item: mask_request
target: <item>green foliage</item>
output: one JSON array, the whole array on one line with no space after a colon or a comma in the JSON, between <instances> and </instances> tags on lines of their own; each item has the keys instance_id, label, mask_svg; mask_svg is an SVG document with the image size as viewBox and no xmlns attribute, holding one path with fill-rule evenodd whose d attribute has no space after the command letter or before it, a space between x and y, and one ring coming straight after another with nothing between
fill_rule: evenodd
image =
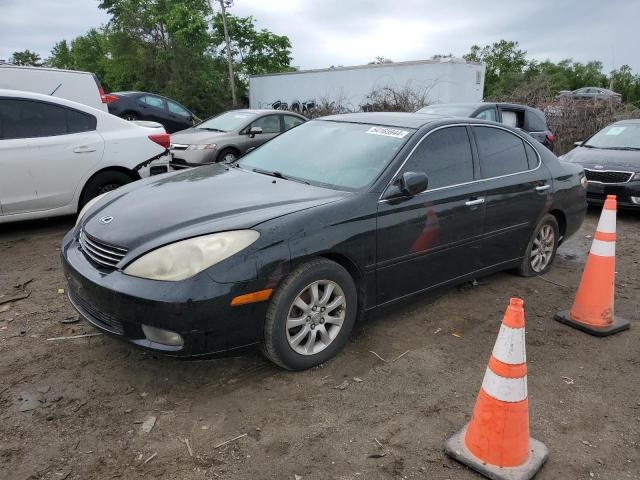
<instances>
[{"instance_id":1,"label":"green foliage","mask_svg":"<svg viewBox=\"0 0 640 480\"><path fill-rule=\"evenodd\" d=\"M9 62L15 65L28 66L42 66L43 62L41 58L38 54L27 49L28 50L14 52Z\"/></svg>"},{"instance_id":2,"label":"green foliage","mask_svg":"<svg viewBox=\"0 0 640 480\"><path fill-rule=\"evenodd\" d=\"M603 64L599 61L592 61L585 64L567 59L555 63L548 60L541 62L526 59L526 51L520 49L517 42L502 40L493 44L482 47L475 45L470 48L470 52L463 56L467 61L482 62L486 64L484 97L488 99L530 99L530 103L537 101L550 101L562 90L573 90L587 86L612 88L623 96L623 101L640 105L640 76L634 75L629 66L625 65L608 76L603 72Z\"/></svg>"},{"instance_id":3,"label":"green foliage","mask_svg":"<svg viewBox=\"0 0 640 480\"><path fill-rule=\"evenodd\" d=\"M140 90L161 94L179 101L201 118L231 107L231 101L220 13L214 15L207 0L101 0L99 6L113 16L107 25L90 31L68 43L63 40L54 46L47 64L55 67L89 71L97 75L106 91ZM241 18L228 15L228 20L237 77L236 83L241 100L246 96L248 76L254 74L287 71L291 70L291 45L288 37L276 35L266 30L256 30L253 17Z\"/></svg>"},{"instance_id":4,"label":"green foliage","mask_svg":"<svg viewBox=\"0 0 640 480\"><path fill-rule=\"evenodd\" d=\"M270 73L293 71L290 65L291 61L291 44L288 37L277 35L265 29L256 30L254 17L237 17L227 13L227 26L230 39L231 53L235 63L235 69L244 81L251 75ZM213 17L212 51L216 57L226 61L226 54L222 14L218 13Z\"/></svg>"}]
</instances>

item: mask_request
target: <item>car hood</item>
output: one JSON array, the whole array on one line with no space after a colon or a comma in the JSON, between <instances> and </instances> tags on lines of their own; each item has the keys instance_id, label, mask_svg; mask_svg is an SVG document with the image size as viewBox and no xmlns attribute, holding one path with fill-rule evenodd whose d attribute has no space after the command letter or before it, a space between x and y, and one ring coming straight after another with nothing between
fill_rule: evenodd
<instances>
[{"instance_id":1,"label":"car hood","mask_svg":"<svg viewBox=\"0 0 640 480\"><path fill-rule=\"evenodd\" d=\"M139 249L147 250L182 239L215 232L249 228L271 219L345 198L352 193L318 187L247 171L237 168L214 164L133 183L114 191L89 210L81 222L86 233L106 243L132 250ZM109 223L104 223L104 217L114 217Z\"/></svg>"},{"instance_id":2,"label":"car hood","mask_svg":"<svg viewBox=\"0 0 640 480\"><path fill-rule=\"evenodd\" d=\"M235 134L231 132L216 132L193 128L190 128L171 135L171 144L184 144L188 145L193 144L199 144L214 143L228 137L234 136Z\"/></svg>"},{"instance_id":3,"label":"car hood","mask_svg":"<svg viewBox=\"0 0 640 480\"><path fill-rule=\"evenodd\" d=\"M640 171L640 151L624 150L615 150L599 149L583 147L576 147L564 156L562 160L579 164L586 168L595 168L605 170L613 170Z\"/></svg>"}]
</instances>

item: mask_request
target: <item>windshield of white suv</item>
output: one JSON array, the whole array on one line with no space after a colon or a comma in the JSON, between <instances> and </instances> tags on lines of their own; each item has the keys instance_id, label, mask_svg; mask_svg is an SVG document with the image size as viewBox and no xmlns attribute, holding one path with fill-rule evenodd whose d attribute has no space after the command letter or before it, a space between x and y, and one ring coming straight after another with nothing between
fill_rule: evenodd
<instances>
[{"instance_id":1,"label":"windshield of white suv","mask_svg":"<svg viewBox=\"0 0 640 480\"><path fill-rule=\"evenodd\" d=\"M279 136L244 156L239 162L239 166L244 169L278 177L351 190L361 189L375 180L414 132L413 129L401 127L387 127L372 125L330 121L310 121Z\"/></svg>"},{"instance_id":2,"label":"windshield of white suv","mask_svg":"<svg viewBox=\"0 0 640 480\"><path fill-rule=\"evenodd\" d=\"M623 123L619 124L613 124L605 128L586 141L583 146L592 148L611 149L636 150L640 149L640 123Z\"/></svg>"},{"instance_id":3,"label":"windshield of white suv","mask_svg":"<svg viewBox=\"0 0 640 480\"><path fill-rule=\"evenodd\" d=\"M230 111L209 119L195 126L196 129L225 132L234 130L240 127L246 123L252 118L256 116L256 114L252 112L234 111Z\"/></svg>"}]
</instances>

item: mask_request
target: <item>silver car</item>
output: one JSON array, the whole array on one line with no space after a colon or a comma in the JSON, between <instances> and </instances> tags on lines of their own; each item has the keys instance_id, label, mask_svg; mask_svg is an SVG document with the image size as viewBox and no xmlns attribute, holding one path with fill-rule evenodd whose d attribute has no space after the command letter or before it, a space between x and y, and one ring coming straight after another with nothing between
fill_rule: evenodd
<instances>
[{"instance_id":1,"label":"silver car","mask_svg":"<svg viewBox=\"0 0 640 480\"><path fill-rule=\"evenodd\" d=\"M248 151L259 146L283 132L295 127L305 122L306 118L296 113L273 110L242 109L229 111L208 119L194 127L172 134L170 150L171 156L171 168L180 169L218 162L232 162Z\"/></svg>"}]
</instances>

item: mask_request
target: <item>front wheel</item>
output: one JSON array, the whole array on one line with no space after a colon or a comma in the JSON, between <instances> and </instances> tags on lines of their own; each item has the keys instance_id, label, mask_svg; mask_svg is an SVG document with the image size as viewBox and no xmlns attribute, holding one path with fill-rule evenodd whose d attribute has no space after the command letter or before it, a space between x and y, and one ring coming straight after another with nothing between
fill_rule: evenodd
<instances>
[{"instance_id":1,"label":"front wheel","mask_svg":"<svg viewBox=\"0 0 640 480\"><path fill-rule=\"evenodd\" d=\"M557 221L553 215L547 214L540 221L536 227L528 244L522 263L518 269L519 275L527 277L541 275L547 273L550 269L555 258L559 239L559 229Z\"/></svg>"},{"instance_id":2,"label":"front wheel","mask_svg":"<svg viewBox=\"0 0 640 480\"><path fill-rule=\"evenodd\" d=\"M327 259L317 259L302 265L295 270L286 278L273 296L267 312L264 331L263 351L268 358L281 367L291 370L303 370L317 365L331 358L344 346L354 325L357 314L357 291L355 283L350 274L340 265Z\"/></svg>"}]
</instances>

